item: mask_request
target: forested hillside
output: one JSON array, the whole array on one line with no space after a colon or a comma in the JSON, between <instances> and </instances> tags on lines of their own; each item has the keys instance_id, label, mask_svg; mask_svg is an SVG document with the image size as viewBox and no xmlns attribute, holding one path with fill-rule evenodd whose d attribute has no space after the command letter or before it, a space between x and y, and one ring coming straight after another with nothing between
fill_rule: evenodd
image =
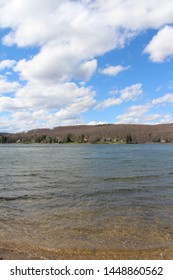
<instances>
[{"instance_id":1,"label":"forested hillside","mask_svg":"<svg viewBox=\"0 0 173 280\"><path fill-rule=\"evenodd\" d=\"M151 142L160 143L158 142L165 143L173 142L173 124L146 125L120 124L107 124L103 125L96 125L92 126L90 125L74 126L56 127L52 129L39 129L31 130L25 133L4 134L0 134L0 143L149 143Z\"/></svg>"}]
</instances>

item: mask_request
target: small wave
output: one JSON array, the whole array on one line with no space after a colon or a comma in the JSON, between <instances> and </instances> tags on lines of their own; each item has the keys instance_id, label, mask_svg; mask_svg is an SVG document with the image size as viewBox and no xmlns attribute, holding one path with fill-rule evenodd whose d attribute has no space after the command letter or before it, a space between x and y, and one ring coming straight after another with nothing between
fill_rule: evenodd
<instances>
[{"instance_id":1,"label":"small wave","mask_svg":"<svg viewBox=\"0 0 173 280\"><path fill-rule=\"evenodd\" d=\"M128 193L133 192L140 192L143 190L136 188L130 188L126 187L128 188L118 188L106 190L106 189L103 190L99 190L88 193L83 194L79 197L84 198L91 198L93 199L94 197L98 198L96 197L106 196L113 197L115 195Z\"/></svg>"},{"instance_id":2,"label":"small wave","mask_svg":"<svg viewBox=\"0 0 173 280\"><path fill-rule=\"evenodd\" d=\"M148 176L142 176L126 177L115 177L103 178L103 181L129 181L144 180L154 178L158 177L157 178L159 177L154 175L150 175Z\"/></svg>"},{"instance_id":3,"label":"small wave","mask_svg":"<svg viewBox=\"0 0 173 280\"><path fill-rule=\"evenodd\" d=\"M24 196L9 197L0 197L0 200L11 201L15 200L26 199L31 198L27 195L22 195Z\"/></svg>"},{"instance_id":4,"label":"small wave","mask_svg":"<svg viewBox=\"0 0 173 280\"><path fill-rule=\"evenodd\" d=\"M21 173L17 174L11 174L7 176L12 177L32 177L40 175L37 173L32 173L26 174Z\"/></svg>"}]
</instances>

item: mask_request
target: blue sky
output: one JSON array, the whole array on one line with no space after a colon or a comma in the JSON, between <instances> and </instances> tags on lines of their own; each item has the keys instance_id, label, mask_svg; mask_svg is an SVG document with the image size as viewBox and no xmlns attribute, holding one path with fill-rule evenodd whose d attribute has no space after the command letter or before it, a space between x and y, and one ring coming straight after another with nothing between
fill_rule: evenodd
<instances>
[{"instance_id":1,"label":"blue sky","mask_svg":"<svg viewBox=\"0 0 173 280\"><path fill-rule=\"evenodd\" d=\"M140 123L146 124L173 123L173 4L172 0L86 0L36 0L0 0L0 131L16 132L45 127L51 128L57 126L68 125L114 123Z\"/></svg>"}]
</instances>

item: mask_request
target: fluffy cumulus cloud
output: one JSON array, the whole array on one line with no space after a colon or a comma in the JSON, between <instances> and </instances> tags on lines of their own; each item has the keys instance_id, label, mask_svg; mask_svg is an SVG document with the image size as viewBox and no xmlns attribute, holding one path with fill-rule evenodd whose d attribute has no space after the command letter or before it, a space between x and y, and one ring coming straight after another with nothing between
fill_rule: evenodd
<instances>
[{"instance_id":1,"label":"fluffy cumulus cloud","mask_svg":"<svg viewBox=\"0 0 173 280\"><path fill-rule=\"evenodd\" d=\"M0 75L0 95L2 95L6 93L11 93L17 91L19 89L20 85L19 83L14 81L15 82L11 82L7 81L6 77Z\"/></svg>"},{"instance_id":2,"label":"fluffy cumulus cloud","mask_svg":"<svg viewBox=\"0 0 173 280\"><path fill-rule=\"evenodd\" d=\"M125 113L116 117L117 123L124 123L128 124L129 123L142 124L146 124L151 123L149 124L162 123L170 122L172 119L170 115L165 115L157 113L153 114L154 113L150 113L150 111L152 107L153 106L148 104L146 105L137 105L129 107Z\"/></svg>"},{"instance_id":3,"label":"fluffy cumulus cloud","mask_svg":"<svg viewBox=\"0 0 173 280\"><path fill-rule=\"evenodd\" d=\"M7 97L9 101L10 108L12 102L15 110L22 107L25 109L32 109L34 110L42 108L49 109L60 109L65 106L69 106L69 104L78 102L86 98L86 96L93 100L95 94L90 88L78 87L74 83L59 84L51 86L44 87L44 85L35 83L35 84L32 83L20 88L17 92L15 98ZM3 104L1 97L0 108L2 108ZM5 109L8 110L8 108ZM5 96L4 99L5 101Z\"/></svg>"},{"instance_id":4,"label":"fluffy cumulus cloud","mask_svg":"<svg viewBox=\"0 0 173 280\"><path fill-rule=\"evenodd\" d=\"M150 59L154 62L162 62L166 59L172 56L173 56L173 47L172 49L173 41L173 27L171 26L166 26L160 30L153 38L151 41L146 47L144 51L144 52L149 54Z\"/></svg>"},{"instance_id":5,"label":"fluffy cumulus cloud","mask_svg":"<svg viewBox=\"0 0 173 280\"><path fill-rule=\"evenodd\" d=\"M100 73L111 76L115 76L119 74L119 73L128 69L130 67L126 66L128 67L124 67L120 65L115 65L117 66L109 66L101 70L100 69Z\"/></svg>"},{"instance_id":6,"label":"fluffy cumulus cloud","mask_svg":"<svg viewBox=\"0 0 173 280\"><path fill-rule=\"evenodd\" d=\"M90 79L93 75L97 68L97 60L95 59L91 60L90 60L80 64L78 68L76 69L74 77L81 80L86 81L90 80Z\"/></svg>"},{"instance_id":7,"label":"fluffy cumulus cloud","mask_svg":"<svg viewBox=\"0 0 173 280\"><path fill-rule=\"evenodd\" d=\"M119 95L119 97L112 97L105 100L96 106L97 109L99 110L103 110L108 107L123 104L121 103L126 102L134 100L139 96L141 95L143 91L142 88L142 84L135 84L133 85L132 85L123 89L118 92L115 93Z\"/></svg>"},{"instance_id":8,"label":"fluffy cumulus cloud","mask_svg":"<svg viewBox=\"0 0 173 280\"><path fill-rule=\"evenodd\" d=\"M173 103L173 94L165 94L164 96L148 101L148 103L140 105L133 105L127 108L125 112L126 113L121 114L116 117L116 123L126 123L147 124L168 123L173 122L173 118L171 114L167 113L165 115L165 111L157 110L158 108L166 103Z\"/></svg>"},{"instance_id":9,"label":"fluffy cumulus cloud","mask_svg":"<svg viewBox=\"0 0 173 280\"><path fill-rule=\"evenodd\" d=\"M150 110L151 106L149 105L136 105L128 108L126 112L123 114L118 116L117 119L120 123L131 123L132 119L134 123L141 123L145 122L144 117L145 114ZM155 117L158 118L158 115ZM153 115L152 118L153 120ZM146 117L145 118L146 120Z\"/></svg>"},{"instance_id":10,"label":"fluffy cumulus cloud","mask_svg":"<svg viewBox=\"0 0 173 280\"><path fill-rule=\"evenodd\" d=\"M9 59L0 61L0 71L5 69L7 68L10 69L8 68L12 68L16 65L16 61L14 60L7 60Z\"/></svg>"},{"instance_id":11,"label":"fluffy cumulus cloud","mask_svg":"<svg viewBox=\"0 0 173 280\"><path fill-rule=\"evenodd\" d=\"M33 57L16 60L8 59L0 61L0 70L11 68L21 79L16 81L8 81L6 77L0 78L0 111L12 113L6 120L16 129L16 121L20 120L24 128L31 128L43 124L50 126L82 122L82 114L92 108L96 107L97 96L95 90L84 83L84 86L79 86L77 81L86 82L90 80L98 68L98 57L116 48L123 48L130 39L149 28L159 29L173 22L173 2L169 0L162 1L154 0L135 0L131 1L117 0L97 0L93 1L89 0L36 0L0 0L0 28L5 30L1 43L10 48L15 45L20 48L37 47L38 51ZM172 27L168 26L161 29L145 49L153 61L160 61L171 55ZM107 99L100 105L104 108L133 100L142 93L141 84L135 84L119 92L119 97ZM113 76L129 68L118 65L108 67L102 70L102 74ZM6 96L10 92L14 92L12 96ZM163 43L166 37L167 42Z\"/></svg>"},{"instance_id":12,"label":"fluffy cumulus cloud","mask_svg":"<svg viewBox=\"0 0 173 280\"><path fill-rule=\"evenodd\" d=\"M134 100L140 95L142 94L142 84L138 83L139 84L135 84L131 86L127 87L124 89L120 91L120 98L125 101Z\"/></svg>"}]
</instances>

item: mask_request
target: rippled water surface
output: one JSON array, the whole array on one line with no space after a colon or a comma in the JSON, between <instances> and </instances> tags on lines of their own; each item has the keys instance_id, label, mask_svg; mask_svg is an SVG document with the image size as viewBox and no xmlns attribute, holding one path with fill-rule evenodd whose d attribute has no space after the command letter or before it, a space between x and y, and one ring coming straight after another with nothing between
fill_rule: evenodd
<instances>
[{"instance_id":1,"label":"rippled water surface","mask_svg":"<svg viewBox=\"0 0 173 280\"><path fill-rule=\"evenodd\" d=\"M0 145L0 243L9 242L16 244L20 243L50 250L57 250L63 248L101 250L134 250L158 248L168 248L173 247L173 144L117 145L73 145L22 145L18 145Z\"/></svg>"}]
</instances>

